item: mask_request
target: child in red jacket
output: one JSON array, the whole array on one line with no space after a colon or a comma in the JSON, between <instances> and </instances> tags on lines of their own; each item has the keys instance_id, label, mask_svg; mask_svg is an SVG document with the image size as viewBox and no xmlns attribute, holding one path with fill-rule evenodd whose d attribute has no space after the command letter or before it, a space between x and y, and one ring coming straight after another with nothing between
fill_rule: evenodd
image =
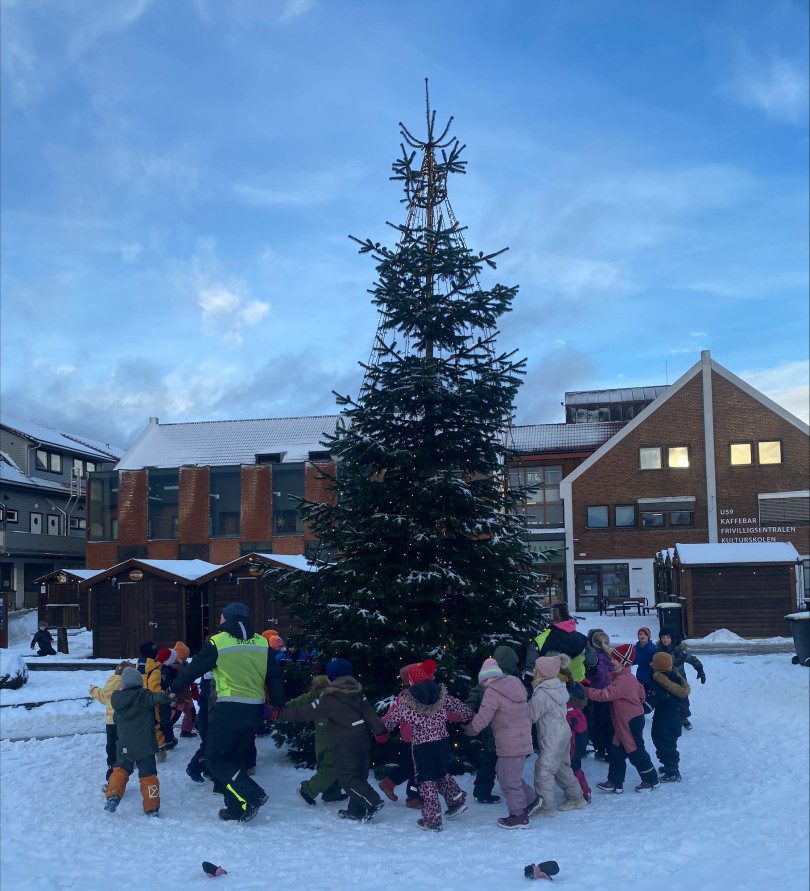
<instances>
[{"instance_id":1,"label":"child in red jacket","mask_svg":"<svg viewBox=\"0 0 810 891\"><path fill-rule=\"evenodd\" d=\"M574 683L568 687L569 695L566 717L571 730L570 760L572 770L579 783L586 802L591 803L592 792L581 766L582 758L586 752L589 735L587 721L583 710L587 702L584 687L580 684Z\"/></svg>"},{"instance_id":2,"label":"child in red jacket","mask_svg":"<svg viewBox=\"0 0 810 891\"><path fill-rule=\"evenodd\" d=\"M400 761L378 785L385 795L392 801L398 800L395 790L397 785L406 782L406 806L415 809L421 809L422 803L415 783L412 741L412 728L404 721L399 721L400 739ZM409 664L400 669L399 676L404 688L398 695L386 714L390 714L399 702L409 685L408 673L415 665Z\"/></svg>"}]
</instances>

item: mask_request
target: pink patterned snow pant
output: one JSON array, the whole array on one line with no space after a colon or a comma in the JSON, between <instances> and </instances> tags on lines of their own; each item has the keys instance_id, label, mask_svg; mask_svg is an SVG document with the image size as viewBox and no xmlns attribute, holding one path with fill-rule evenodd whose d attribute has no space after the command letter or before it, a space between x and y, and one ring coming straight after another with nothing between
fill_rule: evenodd
<instances>
[{"instance_id":1,"label":"pink patterned snow pant","mask_svg":"<svg viewBox=\"0 0 810 891\"><path fill-rule=\"evenodd\" d=\"M422 800L422 814L425 825L435 829L442 826L441 810L439 798L439 793L443 797L448 807L462 803L466 800L466 793L462 791L451 776L447 774L437 781L425 781L418 784L419 793Z\"/></svg>"}]
</instances>

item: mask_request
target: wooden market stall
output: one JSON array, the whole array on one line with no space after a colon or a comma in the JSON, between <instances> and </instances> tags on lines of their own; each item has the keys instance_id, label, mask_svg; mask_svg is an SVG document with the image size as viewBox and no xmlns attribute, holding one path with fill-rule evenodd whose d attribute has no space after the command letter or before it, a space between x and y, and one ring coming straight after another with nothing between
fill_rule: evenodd
<instances>
[{"instance_id":1,"label":"wooden market stall","mask_svg":"<svg viewBox=\"0 0 810 891\"><path fill-rule=\"evenodd\" d=\"M792 543L758 543L676 544L671 562L671 598L680 600L684 606L684 623L687 636L693 638L703 637L721 628L727 629L745 638L782 637L786 634L785 616L797 608L797 566L802 562Z\"/></svg>"},{"instance_id":2,"label":"wooden market stall","mask_svg":"<svg viewBox=\"0 0 810 891\"><path fill-rule=\"evenodd\" d=\"M208 584L209 628L216 629L222 610L227 603L234 601L246 603L250 608L253 625L257 632L274 627L284 639L299 632L293 613L281 598L279 584L285 577L287 572L310 572L318 570L303 556L295 556L252 553L214 569L199 579L199 584ZM277 584L268 570L280 570L280 580Z\"/></svg>"},{"instance_id":3,"label":"wooden market stall","mask_svg":"<svg viewBox=\"0 0 810 891\"><path fill-rule=\"evenodd\" d=\"M45 621L50 627L81 628L92 629L92 616L89 609L87 587L82 584L97 575L104 570L92 569L61 569L49 573L35 580L34 584L39 586L38 605L38 622Z\"/></svg>"},{"instance_id":4,"label":"wooden market stall","mask_svg":"<svg viewBox=\"0 0 810 891\"><path fill-rule=\"evenodd\" d=\"M202 560L165 560L131 559L96 574L81 585L88 593L89 609L93 617L93 657L130 658L137 655L142 642L152 639L159 647L172 646L177 640L184 640L193 653L201 646L208 630L209 605L207 584L200 582L200 577L220 567Z\"/></svg>"}]
</instances>

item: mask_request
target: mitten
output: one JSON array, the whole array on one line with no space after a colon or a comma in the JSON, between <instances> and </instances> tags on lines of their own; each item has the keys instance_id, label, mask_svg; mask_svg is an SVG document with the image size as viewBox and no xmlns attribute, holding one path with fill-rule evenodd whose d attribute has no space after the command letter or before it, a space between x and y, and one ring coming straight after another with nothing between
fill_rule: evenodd
<instances>
[{"instance_id":1,"label":"mitten","mask_svg":"<svg viewBox=\"0 0 810 891\"><path fill-rule=\"evenodd\" d=\"M701 674L697 676L701 684L705 684L706 680L706 675L701 673Z\"/></svg>"}]
</instances>

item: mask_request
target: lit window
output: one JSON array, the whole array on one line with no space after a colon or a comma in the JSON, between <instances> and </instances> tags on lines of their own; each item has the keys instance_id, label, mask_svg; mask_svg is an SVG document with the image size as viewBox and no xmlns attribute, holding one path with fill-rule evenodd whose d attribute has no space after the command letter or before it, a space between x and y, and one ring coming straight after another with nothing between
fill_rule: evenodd
<instances>
[{"instance_id":1,"label":"lit window","mask_svg":"<svg viewBox=\"0 0 810 891\"><path fill-rule=\"evenodd\" d=\"M643 528L659 528L664 526L664 516L663 512L643 511L641 513L641 524Z\"/></svg>"},{"instance_id":2,"label":"lit window","mask_svg":"<svg viewBox=\"0 0 810 891\"><path fill-rule=\"evenodd\" d=\"M751 443L732 443L730 446L730 462L732 466L751 465L753 462L752 447Z\"/></svg>"},{"instance_id":3,"label":"lit window","mask_svg":"<svg viewBox=\"0 0 810 891\"><path fill-rule=\"evenodd\" d=\"M61 455L56 453L50 453L50 471L56 473L61 473L62 469L62 464Z\"/></svg>"},{"instance_id":4,"label":"lit window","mask_svg":"<svg viewBox=\"0 0 810 891\"><path fill-rule=\"evenodd\" d=\"M635 507L631 505L627 506L619 506L615 507L615 523L616 527L635 527L636 523L635 516Z\"/></svg>"},{"instance_id":5,"label":"lit window","mask_svg":"<svg viewBox=\"0 0 810 891\"><path fill-rule=\"evenodd\" d=\"M607 528L609 524L608 519L608 506L589 506L587 509L587 528Z\"/></svg>"},{"instance_id":6,"label":"lit window","mask_svg":"<svg viewBox=\"0 0 810 891\"><path fill-rule=\"evenodd\" d=\"M662 469L662 451L661 447L643 447L639 449L639 466L641 470Z\"/></svg>"},{"instance_id":7,"label":"lit window","mask_svg":"<svg viewBox=\"0 0 810 891\"><path fill-rule=\"evenodd\" d=\"M668 447L668 466L671 468L681 469L689 467L689 450L687 446Z\"/></svg>"},{"instance_id":8,"label":"lit window","mask_svg":"<svg viewBox=\"0 0 810 891\"><path fill-rule=\"evenodd\" d=\"M782 463L781 445L781 441L760 441L758 444L758 456L759 464L778 464Z\"/></svg>"},{"instance_id":9,"label":"lit window","mask_svg":"<svg viewBox=\"0 0 810 891\"><path fill-rule=\"evenodd\" d=\"M35 463L36 469L41 470L48 470L48 452L43 450L37 450L35 454Z\"/></svg>"}]
</instances>

